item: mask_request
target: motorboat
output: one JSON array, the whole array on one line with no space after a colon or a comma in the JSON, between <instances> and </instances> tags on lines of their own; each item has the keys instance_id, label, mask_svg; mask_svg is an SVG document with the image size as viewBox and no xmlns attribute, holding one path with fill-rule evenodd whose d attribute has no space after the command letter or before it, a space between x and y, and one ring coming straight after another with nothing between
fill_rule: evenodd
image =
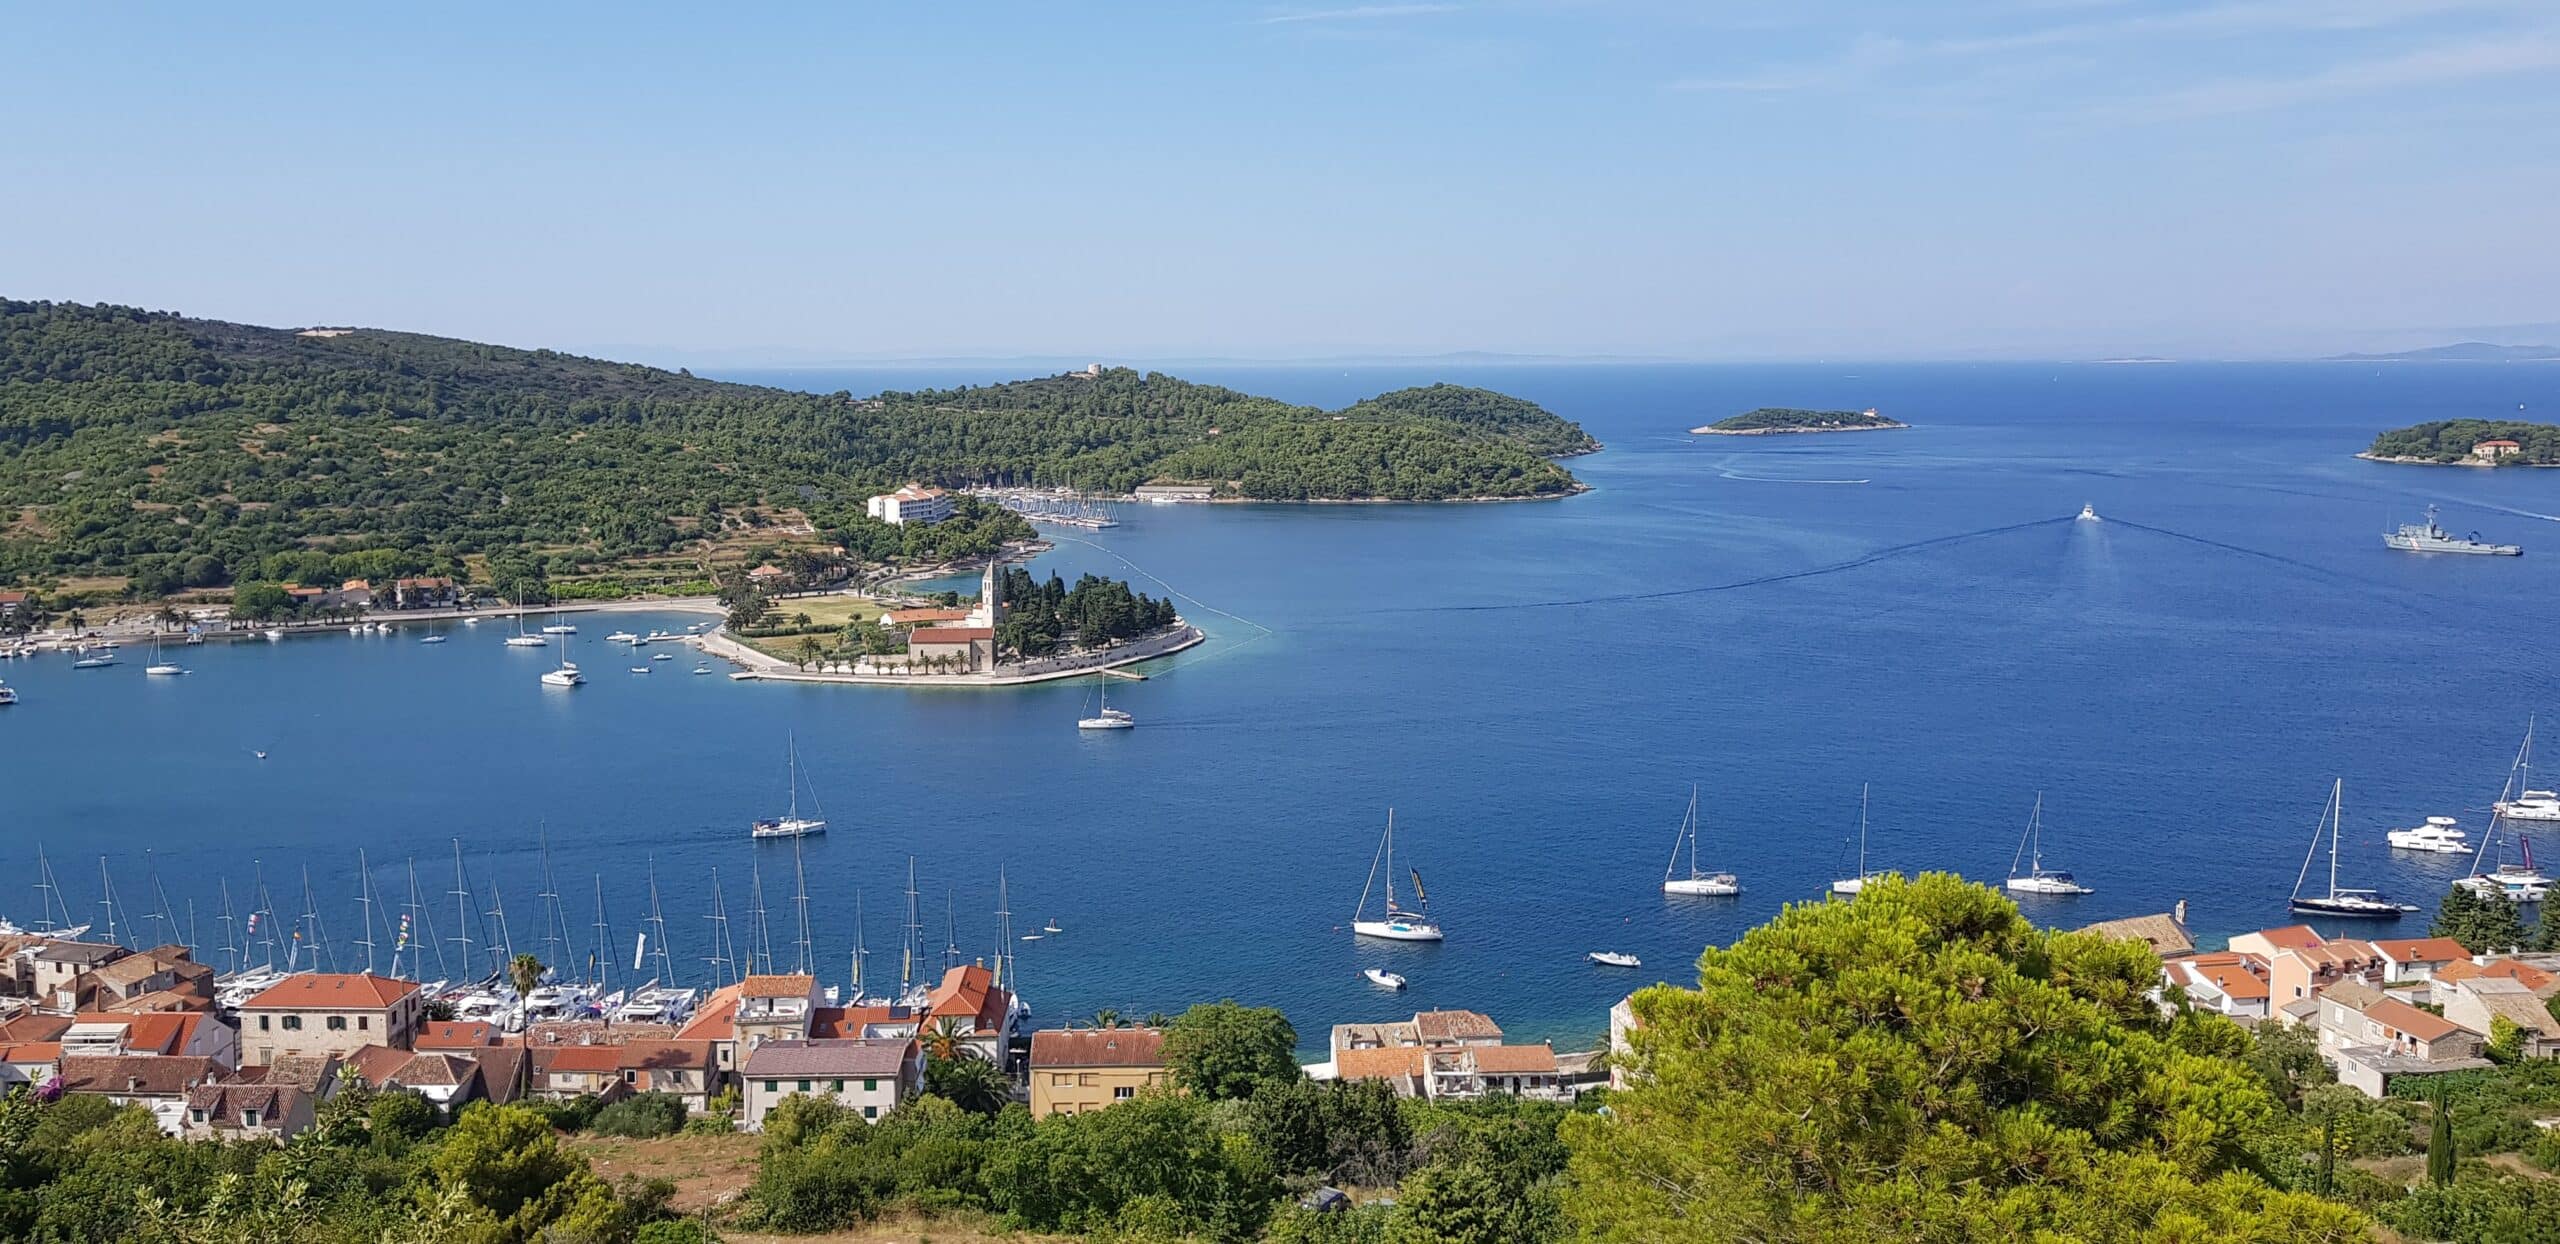
<instances>
[{"instance_id":1,"label":"motorboat","mask_svg":"<svg viewBox=\"0 0 2560 1244\"><path fill-rule=\"evenodd\" d=\"M2101 520L2099 515L2095 512L2093 503L2084 503L2083 508L2077 516L2077 521L2095 522Z\"/></svg>"},{"instance_id":2,"label":"motorboat","mask_svg":"<svg viewBox=\"0 0 2560 1244\"><path fill-rule=\"evenodd\" d=\"M642 641L637 634L627 631L618 631L606 636L606 642L615 643L636 644Z\"/></svg>"},{"instance_id":3,"label":"motorboat","mask_svg":"<svg viewBox=\"0 0 2560 1244\"><path fill-rule=\"evenodd\" d=\"M672 661L676 659L673 653L657 653L652 658L653 661Z\"/></svg>"},{"instance_id":4,"label":"motorboat","mask_svg":"<svg viewBox=\"0 0 2560 1244\"><path fill-rule=\"evenodd\" d=\"M1019 940L1025 942L1034 942L1043 940L1043 935L1037 932L1022 935Z\"/></svg>"},{"instance_id":5,"label":"motorboat","mask_svg":"<svg viewBox=\"0 0 2560 1244\"><path fill-rule=\"evenodd\" d=\"M645 665L630 667L629 673L645 675L651 673L653 667Z\"/></svg>"},{"instance_id":6,"label":"motorboat","mask_svg":"<svg viewBox=\"0 0 2560 1244\"><path fill-rule=\"evenodd\" d=\"M2560 793L2548 790L2523 790L2516 799L2499 801L2493 808L2499 816L2512 820L2541 821L2560 821Z\"/></svg>"},{"instance_id":7,"label":"motorboat","mask_svg":"<svg viewBox=\"0 0 2560 1244\"><path fill-rule=\"evenodd\" d=\"M2338 844L2343 814L2342 803L2343 779L2333 784L2333 793L2325 808L2288 905L2294 914L2337 917L2393 919L2419 910L2415 905L2393 901L2374 890L2343 888L2338 883ZM2301 891L2312 863L2319 851L2321 830L2328 834L2329 874L2327 893L2306 895Z\"/></svg>"},{"instance_id":8,"label":"motorboat","mask_svg":"<svg viewBox=\"0 0 2560 1244\"><path fill-rule=\"evenodd\" d=\"M18 694L15 689L9 687L4 683L0 683L0 706L16 704L18 700Z\"/></svg>"},{"instance_id":9,"label":"motorboat","mask_svg":"<svg viewBox=\"0 0 2560 1244\"><path fill-rule=\"evenodd\" d=\"M1062 933L1063 929L1053 917L1047 924L1043 926L1042 931L1047 934L1055 934Z\"/></svg>"},{"instance_id":10,"label":"motorboat","mask_svg":"<svg viewBox=\"0 0 2560 1244\"><path fill-rule=\"evenodd\" d=\"M2460 828L2456 818L2448 816L2426 816L2422 825L2387 831L2386 840L2389 846L2395 849L2439 853L2470 853L2473 849L2466 831Z\"/></svg>"},{"instance_id":11,"label":"motorboat","mask_svg":"<svg viewBox=\"0 0 2560 1244\"><path fill-rule=\"evenodd\" d=\"M1593 951L1588 954L1589 960L1596 964L1615 967L1634 968L1642 966L1641 961L1637 956L1623 952L1603 951Z\"/></svg>"},{"instance_id":12,"label":"motorboat","mask_svg":"<svg viewBox=\"0 0 2560 1244\"><path fill-rule=\"evenodd\" d=\"M1444 940L1444 930L1427 917L1427 897L1417 871L1411 874L1418 910L1409 913L1398 906L1394 887L1393 830L1393 812L1391 808L1377 855L1373 857L1373 867L1354 915L1352 926L1354 935L1401 941L1438 942ZM1384 910L1378 919L1365 918L1367 898L1378 882L1382 869L1385 877Z\"/></svg>"},{"instance_id":13,"label":"motorboat","mask_svg":"<svg viewBox=\"0 0 2560 1244\"><path fill-rule=\"evenodd\" d=\"M1366 968L1362 974L1371 982L1384 988L1401 991L1407 987L1407 980L1402 975L1379 968Z\"/></svg>"},{"instance_id":14,"label":"motorboat","mask_svg":"<svg viewBox=\"0 0 2560 1244\"><path fill-rule=\"evenodd\" d=\"M576 634L578 629L576 626L567 624L551 624L540 628L542 635L563 635Z\"/></svg>"},{"instance_id":15,"label":"motorboat","mask_svg":"<svg viewBox=\"0 0 2560 1244\"><path fill-rule=\"evenodd\" d=\"M815 816L804 818L797 813L797 797L803 783L797 776L796 741L795 736L787 744L787 783L789 794L789 808L783 817L757 819L751 823L751 837L757 839L799 838L822 834L826 827L813 784L810 789Z\"/></svg>"},{"instance_id":16,"label":"motorboat","mask_svg":"<svg viewBox=\"0 0 2560 1244\"><path fill-rule=\"evenodd\" d=\"M1134 719L1129 713L1108 707L1108 675L1102 675L1101 706L1096 716L1080 718L1077 724L1080 730L1126 730L1134 727Z\"/></svg>"},{"instance_id":17,"label":"motorboat","mask_svg":"<svg viewBox=\"0 0 2560 1244\"><path fill-rule=\"evenodd\" d=\"M708 675L714 673L712 669L706 665L699 665L692 670L692 674L697 676Z\"/></svg>"},{"instance_id":18,"label":"motorboat","mask_svg":"<svg viewBox=\"0 0 2560 1244\"><path fill-rule=\"evenodd\" d=\"M440 634L431 634L421 639L420 643L430 645L447 643L448 637Z\"/></svg>"},{"instance_id":19,"label":"motorboat","mask_svg":"<svg viewBox=\"0 0 2560 1244\"><path fill-rule=\"evenodd\" d=\"M276 642L284 638L285 632L278 628L268 628L261 633L264 639L269 642Z\"/></svg>"},{"instance_id":20,"label":"motorboat","mask_svg":"<svg viewBox=\"0 0 2560 1244\"><path fill-rule=\"evenodd\" d=\"M1699 824L1697 787L1693 784L1693 792L1662 885L1666 894L1725 897L1740 895L1742 889L1735 874L1728 871L1701 871L1697 864L1696 843ZM1684 843L1688 853L1688 867L1685 876L1679 874L1680 857Z\"/></svg>"},{"instance_id":21,"label":"motorboat","mask_svg":"<svg viewBox=\"0 0 2560 1244\"><path fill-rule=\"evenodd\" d=\"M107 667L117 663L117 658L112 655L91 655L77 658L70 667L74 669L90 669Z\"/></svg>"},{"instance_id":22,"label":"motorboat","mask_svg":"<svg viewBox=\"0 0 2560 1244\"><path fill-rule=\"evenodd\" d=\"M2063 896L2091 894L2092 888L2077 882L2070 872L2045 868L2041 861L2041 795L2039 791L2029 823L2013 861L2011 873L2004 887L2014 893ZM2022 873L2019 866L2022 861L2028 865Z\"/></svg>"}]
</instances>

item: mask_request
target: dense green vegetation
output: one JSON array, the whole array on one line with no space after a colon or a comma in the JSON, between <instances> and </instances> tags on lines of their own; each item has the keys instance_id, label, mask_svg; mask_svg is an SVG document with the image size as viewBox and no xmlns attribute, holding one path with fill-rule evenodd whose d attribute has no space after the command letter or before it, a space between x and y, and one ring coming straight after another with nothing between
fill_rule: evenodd
<instances>
[{"instance_id":1,"label":"dense green vegetation","mask_svg":"<svg viewBox=\"0 0 2560 1244\"><path fill-rule=\"evenodd\" d=\"M998 589L1008 612L996 635L1001 650L1034 657L1066 645L1098 648L1115 640L1128 640L1171 625L1178 615L1171 601L1134 592L1126 581L1085 574L1070 588L1055 572L1044 582L1020 567L1006 566Z\"/></svg>"},{"instance_id":2,"label":"dense green vegetation","mask_svg":"<svg viewBox=\"0 0 2560 1244\"><path fill-rule=\"evenodd\" d=\"M2251 1034L2222 1017L2151 997L2158 963L2137 943L2034 929L2000 893L1946 876L1877 881L1852 902L1800 904L1699 961L1699 987L1642 990L1624 1087L1572 1107L1499 1098L1461 1103L1400 1100L1383 1084L1308 1081L1289 1058L1296 1034L1279 1012L1219 1001L1165 1022L1172 1087L1096 1112L1034 1121L953 1030L926 1029L927 1093L875 1122L825 1099L789 1098L768 1120L752 1185L724 1213L730 1227L798 1232L854 1227L893 1213L940 1215L1105 1241L1272 1241L1290 1244L1554 1244L1564 1240L1856 1243L1879 1240L2330 1244L2377 1239L2377 1222L2409 1239L2471 1244L2551 1244L2560 1219L2560 1136L2534 1124L2560 1112L2560 1060L2401 1080L2383 1102L2331 1081L2310 1030L2268 1025ZM589 1241L694 1244L698 1226L665 1214L665 1185L605 1186L551 1129L645 1136L725 1127L724 1104L694 1123L665 1098L470 1109L449 1129L418 1098L353 1089L324 1105L320 1128L284 1147L161 1140L145 1115L82 1096L47 1106L23 1088L0 1104L0 1238L45 1241ZM1321 1188L1358 1189L1358 1206L1312 1209Z\"/></svg>"},{"instance_id":3,"label":"dense green vegetation","mask_svg":"<svg viewBox=\"0 0 2560 1244\"><path fill-rule=\"evenodd\" d=\"M2508 420L2461 419L2432 421L2382 432L2365 452L2374 457L2414 459L2442 463L2470 461L2473 447L2483 441L2497 439L2513 440L2521 445L2520 453L2496 460L2501 465L2560 464L2560 425Z\"/></svg>"},{"instance_id":4,"label":"dense green vegetation","mask_svg":"<svg viewBox=\"0 0 2560 1244\"><path fill-rule=\"evenodd\" d=\"M1819 431L1876 428L1897 428L1908 426L1870 411L1831 410L1825 411L1789 408L1759 408L1709 424L1704 430L1724 432L1773 431Z\"/></svg>"},{"instance_id":5,"label":"dense green vegetation","mask_svg":"<svg viewBox=\"0 0 2560 1244\"><path fill-rule=\"evenodd\" d=\"M327 337L124 308L0 300L0 580L126 574L155 590L252 578L274 554L388 550L403 568L430 570L502 555L543 564L551 578L667 555L689 555L805 522L819 532L849 532L860 556L952 554L940 527L887 534L861 515L864 497L902 481L1065 484L1120 491L1154 478L1212 481L1228 494L1276 499L1554 495L1579 486L1540 454L1591 447L1575 426L1512 398L1449 386L1382 396L1340 415L1128 369L940 391L818 395L703 380L687 373L374 329Z\"/></svg>"}]
</instances>

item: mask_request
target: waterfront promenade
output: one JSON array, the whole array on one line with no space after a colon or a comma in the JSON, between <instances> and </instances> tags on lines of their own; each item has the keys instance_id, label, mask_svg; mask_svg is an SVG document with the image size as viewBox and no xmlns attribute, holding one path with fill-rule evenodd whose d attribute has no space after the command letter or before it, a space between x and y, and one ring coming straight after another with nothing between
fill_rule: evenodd
<instances>
[{"instance_id":1,"label":"waterfront promenade","mask_svg":"<svg viewBox=\"0 0 2560 1244\"><path fill-rule=\"evenodd\" d=\"M716 629L695 638L702 651L740 666L740 673L755 681L769 681L915 687L989 688L1028 685L1094 674L1168 656L1205 642L1205 633L1189 622L1179 622L1170 629L1105 649L1008 665L986 673L944 674L860 673L840 662L807 669L757 650Z\"/></svg>"}]
</instances>

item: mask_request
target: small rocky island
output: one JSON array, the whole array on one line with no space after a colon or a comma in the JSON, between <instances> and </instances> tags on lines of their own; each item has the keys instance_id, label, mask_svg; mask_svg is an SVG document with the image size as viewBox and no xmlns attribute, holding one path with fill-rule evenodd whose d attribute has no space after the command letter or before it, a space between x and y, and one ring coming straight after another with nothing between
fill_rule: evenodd
<instances>
[{"instance_id":1,"label":"small rocky island","mask_svg":"<svg viewBox=\"0 0 2560 1244\"><path fill-rule=\"evenodd\" d=\"M1910 425L1881 416L1873 407L1860 411L1838 410L1823 411L1788 408L1760 408L1690 430L1694 435L1767 435L1901 429Z\"/></svg>"},{"instance_id":2,"label":"small rocky island","mask_svg":"<svg viewBox=\"0 0 2560 1244\"><path fill-rule=\"evenodd\" d=\"M2370 460L2400 463L2488 467L2560 465L2560 425L2511 420L2458 419L2433 421L2382 432L2359 457Z\"/></svg>"}]
</instances>

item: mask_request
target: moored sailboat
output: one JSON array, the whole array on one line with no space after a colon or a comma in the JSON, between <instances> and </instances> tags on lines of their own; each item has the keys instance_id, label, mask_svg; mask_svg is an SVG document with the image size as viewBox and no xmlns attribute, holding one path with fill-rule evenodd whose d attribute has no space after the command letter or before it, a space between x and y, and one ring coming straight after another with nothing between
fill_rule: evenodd
<instances>
[{"instance_id":1,"label":"moored sailboat","mask_svg":"<svg viewBox=\"0 0 2560 1244\"><path fill-rule=\"evenodd\" d=\"M1427 917L1427 897L1417 871L1412 875L1417 911L1407 912L1398 905L1393 883L1394 862L1393 851L1394 814L1390 808L1386 828L1352 923L1355 936L1366 936L1388 940L1438 942L1444 940L1443 929ZM1382 867L1385 875L1384 911L1378 919L1364 919L1368 896L1376 888Z\"/></svg>"},{"instance_id":2,"label":"moored sailboat","mask_svg":"<svg viewBox=\"0 0 2560 1244\"><path fill-rule=\"evenodd\" d=\"M1857 868L1850 877L1832 880L1829 889L1832 894L1853 896L1862 892L1865 885L1882 877L1884 873L1870 873L1866 868L1868 827L1869 785L1862 783L1860 813L1856 832L1857 846L1856 850Z\"/></svg>"},{"instance_id":3,"label":"moored sailboat","mask_svg":"<svg viewBox=\"0 0 2560 1244\"><path fill-rule=\"evenodd\" d=\"M2011 872L2004 885L2010 892L2046 895L2086 895L2094 892L2092 888L2077 882L2071 872L2045 869L2041 857L2041 792L2039 792L2025 833L2013 861ZM2021 860L2028 864L2025 872L2018 870Z\"/></svg>"},{"instance_id":4,"label":"moored sailboat","mask_svg":"<svg viewBox=\"0 0 2560 1244\"><path fill-rule=\"evenodd\" d=\"M2297 914L2335 917L2392 919L2418 910L2415 905L2392 901L2375 890L2343 888L2338 885L2338 846L2343 814L2342 803L2343 779L2334 782L2332 795L2325 807L2289 903L2291 911ZM2329 885L2326 895L2305 895L2301 890L2320 847L2320 830L2327 830L2329 854Z\"/></svg>"},{"instance_id":5,"label":"moored sailboat","mask_svg":"<svg viewBox=\"0 0 2560 1244\"><path fill-rule=\"evenodd\" d=\"M1724 897L1740 895L1742 889L1735 874L1728 871L1701 871L1697 863L1696 844L1700 824L1697 787L1693 785L1693 791L1662 885L1663 891L1669 894ZM1688 866L1685 877L1679 873L1680 855L1685 844L1688 854Z\"/></svg>"},{"instance_id":6,"label":"moored sailboat","mask_svg":"<svg viewBox=\"0 0 2560 1244\"><path fill-rule=\"evenodd\" d=\"M758 819L751 823L751 837L760 839L775 838L798 838L823 833L827 822L821 817L801 817L797 811L797 797L802 784L797 775L796 736L787 743L787 781L789 788L789 809L783 817ZM814 811L822 813L813 783L810 787Z\"/></svg>"}]
</instances>

